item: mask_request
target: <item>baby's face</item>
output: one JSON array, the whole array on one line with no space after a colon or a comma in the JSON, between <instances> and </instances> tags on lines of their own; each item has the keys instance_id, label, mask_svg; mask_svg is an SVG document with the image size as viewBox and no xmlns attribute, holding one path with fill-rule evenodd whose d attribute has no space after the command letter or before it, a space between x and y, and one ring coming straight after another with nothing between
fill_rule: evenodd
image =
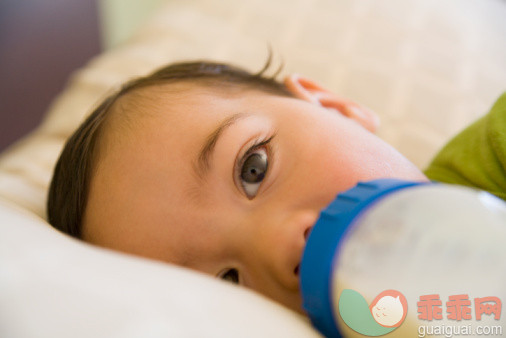
<instances>
[{"instance_id":1,"label":"baby's face","mask_svg":"<svg viewBox=\"0 0 506 338\"><path fill-rule=\"evenodd\" d=\"M358 124L337 112L300 99L276 96L253 90L226 91L186 84L141 90L144 97L124 97L118 106L148 112L149 116L139 117L143 112L127 113L134 117L106 135L92 181L84 220L83 239L99 245L187 267L232 280L237 277L240 283L301 312L298 270L307 236L322 209L339 193L355 185L357 181L386 177L395 177L416 180L425 179L419 170L395 150Z\"/></svg>"}]
</instances>

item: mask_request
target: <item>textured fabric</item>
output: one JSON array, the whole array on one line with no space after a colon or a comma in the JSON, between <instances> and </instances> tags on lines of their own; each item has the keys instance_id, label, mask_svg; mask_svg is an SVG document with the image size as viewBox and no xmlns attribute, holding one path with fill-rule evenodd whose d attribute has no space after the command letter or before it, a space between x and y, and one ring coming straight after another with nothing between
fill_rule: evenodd
<instances>
[{"instance_id":1,"label":"textured fabric","mask_svg":"<svg viewBox=\"0 0 506 338\"><path fill-rule=\"evenodd\" d=\"M453 138L436 156L425 172L430 179L442 182L469 186L488 191L506 200L506 91L495 103L489 113L478 120Z\"/></svg>"}]
</instances>

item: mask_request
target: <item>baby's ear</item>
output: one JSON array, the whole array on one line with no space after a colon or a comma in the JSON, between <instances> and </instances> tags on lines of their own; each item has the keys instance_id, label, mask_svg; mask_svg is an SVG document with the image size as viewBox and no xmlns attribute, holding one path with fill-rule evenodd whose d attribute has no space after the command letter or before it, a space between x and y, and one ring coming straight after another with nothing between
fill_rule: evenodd
<instances>
[{"instance_id":1,"label":"baby's ear","mask_svg":"<svg viewBox=\"0 0 506 338\"><path fill-rule=\"evenodd\" d=\"M296 74L291 74L285 78L284 83L287 89L295 96L301 99L327 108L334 109L341 113L343 115L354 120L370 131L375 132L379 125L379 118L377 114L371 110L352 101L341 97L322 87L315 82L307 78L302 77Z\"/></svg>"}]
</instances>

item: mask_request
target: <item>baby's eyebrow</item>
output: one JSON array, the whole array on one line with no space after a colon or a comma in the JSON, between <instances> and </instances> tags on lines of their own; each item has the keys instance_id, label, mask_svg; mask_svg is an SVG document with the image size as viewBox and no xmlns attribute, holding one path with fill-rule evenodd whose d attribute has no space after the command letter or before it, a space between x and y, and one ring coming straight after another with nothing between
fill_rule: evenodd
<instances>
[{"instance_id":1,"label":"baby's eyebrow","mask_svg":"<svg viewBox=\"0 0 506 338\"><path fill-rule=\"evenodd\" d=\"M197 161L198 165L194 167L197 177L201 179L201 180L205 180L205 176L209 169L210 165L210 160L214 152L215 146L220 137L224 131L235 123L239 120L244 118L250 116L250 114L244 113L237 113L223 120L217 127L214 131L209 134L200 151L198 157Z\"/></svg>"}]
</instances>

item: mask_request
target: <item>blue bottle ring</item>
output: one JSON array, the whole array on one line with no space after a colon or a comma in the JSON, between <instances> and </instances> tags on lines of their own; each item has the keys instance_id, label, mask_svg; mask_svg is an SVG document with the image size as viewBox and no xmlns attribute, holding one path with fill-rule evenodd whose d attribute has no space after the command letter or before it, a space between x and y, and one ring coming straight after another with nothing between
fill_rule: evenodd
<instances>
[{"instance_id":1,"label":"blue bottle ring","mask_svg":"<svg viewBox=\"0 0 506 338\"><path fill-rule=\"evenodd\" d=\"M332 305L332 292L331 288L332 268L338 252L339 245L345 234L357 217L374 203L394 191L427 183L414 182L395 179L380 179L371 181L358 183L355 187L339 195L321 212L318 220L313 228L307 241L300 267L300 279L303 307L315 327L327 337L341 337L335 317L337 318Z\"/></svg>"}]
</instances>

